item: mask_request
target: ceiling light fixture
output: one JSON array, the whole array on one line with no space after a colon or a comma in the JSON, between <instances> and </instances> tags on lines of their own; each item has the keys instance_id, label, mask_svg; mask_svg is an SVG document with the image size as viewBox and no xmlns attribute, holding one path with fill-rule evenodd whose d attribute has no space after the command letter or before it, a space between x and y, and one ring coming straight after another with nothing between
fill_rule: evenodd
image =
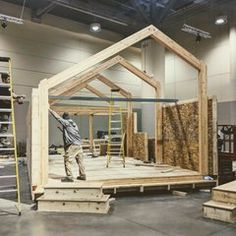
<instances>
[{"instance_id":1,"label":"ceiling light fixture","mask_svg":"<svg viewBox=\"0 0 236 236\"><path fill-rule=\"evenodd\" d=\"M0 21L2 21L14 23L19 24L23 24L23 19L21 18L13 17L8 15L0 14Z\"/></svg>"},{"instance_id":2,"label":"ceiling light fixture","mask_svg":"<svg viewBox=\"0 0 236 236\"><path fill-rule=\"evenodd\" d=\"M216 25L225 25L227 22L227 16L225 15L220 16L216 17L215 22Z\"/></svg>"},{"instance_id":3,"label":"ceiling light fixture","mask_svg":"<svg viewBox=\"0 0 236 236\"><path fill-rule=\"evenodd\" d=\"M211 37L210 33L197 28L186 24L184 24L181 29L183 31L196 36L196 41L200 41L199 39L201 38L210 39Z\"/></svg>"},{"instance_id":4,"label":"ceiling light fixture","mask_svg":"<svg viewBox=\"0 0 236 236\"><path fill-rule=\"evenodd\" d=\"M90 31L96 33L100 32L101 30L101 24L99 23L94 23L90 24Z\"/></svg>"}]
</instances>

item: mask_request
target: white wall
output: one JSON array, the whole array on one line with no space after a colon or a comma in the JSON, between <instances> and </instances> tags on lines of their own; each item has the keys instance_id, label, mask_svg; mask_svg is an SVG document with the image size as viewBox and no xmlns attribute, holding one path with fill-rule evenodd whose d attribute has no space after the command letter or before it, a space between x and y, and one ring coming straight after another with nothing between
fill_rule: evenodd
<instances>
[{"instance_id":1,"label":"white wall","mask_svg":"<svg viewBox=\"0 0 236 236\"><path fill-rule=\"evenodd\" d=\"M230 19L230 23L223 26L216 26L214 23L214 16L209 12L184 20L186 22L176 23L168 28L168 34L180 44L198 58L207 64L208 74L208 95L216 95L219 103L218 112L218 119L220 124L236 124L236 53L236 17ZM197 97L197 73L188 65L176 56L168 52L166 53L166 82L165 91L166 97L182 99L188 99L193 97ZM182 23L186 23L211 33L212 37L211 39L202 39L200 43L196 43L194 36L181 31ZM236 6L232 11L236 12Z\"/></svg>"},{"instance_id":2,"label":"white wall","mask_svg":"<svg viewBox=\"0 0 236 236\"><path fill-rule=\"evenodd\" d=\"M103 30L101 34L98 34L99 38L91 34L87 26L72 21L49 15L45 16L41 25L30 21L30 11L26 8L24 16L25 21L23 25L9 24L6 29L0 28L0 56L6 56L11 57L12 61L13 71L14 89L17 94L26 94L26 100L30 102L31 91L33 87L37 87L41 79L47 78L66 69L113 44L114 43L108 40L118 41L122 38L120 35ZM116 66L103 73L109 78L129 91L133 90L134 95L139 95L139 82L135 76L123 68ZM17 107L16 116L18 131L18 140L24 140L26 137L26 125L25 121L26 115L26 106ZM132 63L140 68L140 49L132 48L121 54L123 56ZM0 12L4 14L8 14L16 17L20 11L19 7L15 5L0 1ZM104 85L103 93L110 94L110 90ZM82 94L90 96L91 94L87 91L82 91ZM100 82L93 82L92 84L97 87ZM51 140L56 136L52 131Z\"/></svg>"}]
</instances>

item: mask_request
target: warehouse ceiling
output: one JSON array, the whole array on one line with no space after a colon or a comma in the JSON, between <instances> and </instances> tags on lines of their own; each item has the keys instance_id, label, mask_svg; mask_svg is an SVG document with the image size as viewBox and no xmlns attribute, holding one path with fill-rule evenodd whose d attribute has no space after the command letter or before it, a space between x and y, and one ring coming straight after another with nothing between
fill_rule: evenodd
<instances>
[{"instance_id":1,"label":"warehouse ceiling","mask_svg":"<svg viewBox=\"0 0 236 236\"><path fill-rule=\"evenodd\" d=\"M194 16L203 12L214 11L221 13L229 12L233 3L235 6L235 0L156 0L26 0L26 7L30 7L32 14L32 21L40 23L43 18L46 14L50 14L72 20L89 25L94 22L97 22L101 24L103 29L114 31L122 35L126 36L148 25L152 24L160 28L164 28L188 17ZM24 1L22 0L4 0L7 2L22 5Z\"/></svg>"}]
</instances>

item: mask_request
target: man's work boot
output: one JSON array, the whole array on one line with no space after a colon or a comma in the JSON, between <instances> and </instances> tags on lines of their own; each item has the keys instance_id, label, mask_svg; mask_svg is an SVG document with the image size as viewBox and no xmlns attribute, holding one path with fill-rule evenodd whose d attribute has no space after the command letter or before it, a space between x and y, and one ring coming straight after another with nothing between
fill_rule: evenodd
<instances>
[{"instance_id":1,"label":"man's work boot","mask_svg":"<svg viewBox=\"0 0 236 236\"><path fill-rule=\"evenodd\" d=\"M61 182L74 182L73 177L67 176L63 178L62 177Z\"/></svg>"},{"instance_id":2,"label":"man's work boot","mask_svg":"<svg viewBox=\"0 0 236 236\"><path fill-rule=\"evenodd\" d=\"M86 180L86 176L77 176L77 180L84 180L85 181Z\"/></svg>"}]
</instances>

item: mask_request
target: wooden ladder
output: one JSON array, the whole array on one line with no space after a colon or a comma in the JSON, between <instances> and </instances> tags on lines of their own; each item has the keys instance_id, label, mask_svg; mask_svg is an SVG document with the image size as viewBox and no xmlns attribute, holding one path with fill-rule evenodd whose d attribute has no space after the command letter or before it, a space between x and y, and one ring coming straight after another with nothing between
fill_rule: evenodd
<instances>
[{"instance_id":1,"label":"wooden ladder","mask_svg":"<svg viewBox=\"0 0 236 236\"><path fill-rule=\"evenodd\" d=\"M5 195L15 191L17 202L16 207L19 215L21 215L21 202L19 180L19 173L17 152L16 137L15 119L14 110L14 100L12 80L11 59L8 57L0 57L0 66L5 69L0 71L1 78L0 87L0 149L0 157L1 155L0 164L0 179L4 184L0 186L0 195ZM6 182L10 183L13 178L15 180L15 184L10 184L6 185ZM12 171L9 166L14 165L14 170ZM3 176L1 173L1 169L5 169ZM12 172L6 174L5 172Z\"/></svg>"}]
</instances>

